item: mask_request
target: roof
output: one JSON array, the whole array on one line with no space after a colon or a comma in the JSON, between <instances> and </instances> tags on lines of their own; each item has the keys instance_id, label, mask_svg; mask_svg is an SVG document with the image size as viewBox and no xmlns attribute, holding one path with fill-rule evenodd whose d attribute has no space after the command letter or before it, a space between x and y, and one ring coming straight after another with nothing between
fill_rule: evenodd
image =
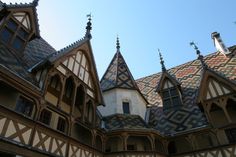
<instances>
[{"instance_id":1,"label":"roof","mask_svg":"<svg viewBox=\"0 0 236 157\"><path fill-rule=\"evenodd\" d=\"M105 122L105 128L110 131L115 130L126 129L126 130L130 129L134 130L147 129L151 129L139 115L121 114L115 114L103 118L103 119Z\"/></svg>"},{"instance_id":2,"label":"roof","mask_svg":"<svg viewBox=\"0 0 236 157\"><path fill-rule=\"evenodd\" d=\"M174 134L183 131L198 127L203 127L208 125L207 119L202 113L199 108L196 102L196 98L197 96L202 74L202 70L200 61L196 59L187 63L175 67L168 70L168 73L178 80L181 84L183 102L183 106L177 110L172 111L168 112L163 112L161 97L155 91L162 74L161 72L145 77L136 80L138 86L141 92L148 101L152 106L150 110L149 125L150 125L164 134ZM211 70L215 71L219 75L231 81L235 82L236 76L236 55L235 57L236 50L236 46L229 48L232 54L226 56L221 53L217 52L211 54L204 57L205 62Z\"/></svg>"},{"instance_id":3,"label":"roof","mask_svg":"<svg viewBox=\"0 0 236 157\"><path fill-rule=\"evenodd\" d=\"M29 71L30 68L39 62L40 62L49 56L50 54L55 52L55 48L54 50L51 45L50 45L42 38L36 38L28 43L23 53L25 54L21 56L20 55L16 57L14 52L3 45L5 44L0 44L0 52L1 56L0 60L0 64L4 66L17 75L23 78L37 86L37 84L34 79L34 78L30 72Z\"/></svg>"},{"instance_id":4,"label":"roof","mask_svg":"<svg viewBox=\"0 0 236 157\"><path fill-rule=\"evenodd\" d=\"M133 89L137 90L138 88L138 87L124 59L122 55L119 51L117 51L114 56L105 73L102 78L100 82L101 84L102 91L106 91L114 88L118 88Z\"/></svg>"}]
</instances>

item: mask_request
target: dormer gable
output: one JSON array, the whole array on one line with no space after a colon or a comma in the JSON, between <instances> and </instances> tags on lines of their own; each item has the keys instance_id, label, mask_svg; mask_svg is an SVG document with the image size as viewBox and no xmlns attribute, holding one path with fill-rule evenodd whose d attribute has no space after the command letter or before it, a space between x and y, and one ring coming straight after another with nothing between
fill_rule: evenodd
<instances>
[{"instance_id":1,"label":"dormer gable","mask_svg":"<svg viewBox=\"0 0 236 157\"><path fill-rule=\"evenodd\" d=\"M163 110L166 111L170 111L174 109L176 109L181 106L182 106L182 102L181 87L179 82L174 78L166 71L165 70L162 74L161 78L158 84L157 89L156 91L159 93L162 99L163 106Z\"/></svg>"},{"instance_id":2,"label":"dormer gable","mask_svg":"<svg viewBox=\"0 0 236 157\"><path fill-rule=\"evenodd\" d=\"M99 81L96 69L96 67L94 59L92 52L91 45L89 40L85 40L79 44L68 51L60 51L56 54L55 54L48 59L49 64L53 65L53 66L59 73L65 77L72 76L75 80L79 80L84 83L83 84L85 87L85 92L92 98L98 102L98 105L103 104L103 100L100 88Z\"/></svg>"},{"instance_id":3,"label":"dormer gable","mask_svg":"<svg viewBox=\"0 0 236 157\"><path fill-rule=\"evenodd\" d=\"M4 3L3 8L0 12L1 12L0 31L0 41L15 52L23 52L28 42L29 41L36 37L39 37L39 29L37 16L36 9L37 3L35 0L34 2L27 4L5 4Z\"/></svg>"},{"instance_id":4,"label":"dormer gable","mask_svg":"<svg viewBox=\"0 0 236 157\"><path fill-rule=\"evenodd\" d=\"M232 93L236 90L236 84L232 81L225 77L210 69L207 69L203 71L199 89L198 93L197 102L202 102L210 100L223 96L228 95Z\"/></svg>"}]
</instances>

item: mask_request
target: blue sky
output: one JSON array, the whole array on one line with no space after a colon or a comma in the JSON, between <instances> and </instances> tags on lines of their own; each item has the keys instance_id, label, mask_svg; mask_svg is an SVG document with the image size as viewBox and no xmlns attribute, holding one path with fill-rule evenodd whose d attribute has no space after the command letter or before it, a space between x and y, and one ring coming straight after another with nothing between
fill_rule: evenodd
<instances>
[{"instance_id":1,"label":"blue sky","mask_svg":"<svg viewBox=\"0 0 236 157\"><path fill-rule=\"evenodd\" d=\"M189 45L190 40L196 42L203 55L207 55L215 50L211 37L211 33L215 31L219 32L227 47L235 44L236 36L236 17L234 12L236 4L235 0L160 0L103 0L40 0L37 8L39 20L41 35L45 39L55 48L58 50L83 37L87 21L86 14L92 13L92 22L93 26L92 33L93 37L91 41L98 71L100 79L101 78L109 64L116 50L116 38L118 34L120 39L121 51L135 79L153 74L161 71L161 68L157 49L161 49L165 64L167 69L195 59L196 55L193 49ZM32 2L29 0L1 0L6 3L13 2Z\"/></svg>"}]
</instances>

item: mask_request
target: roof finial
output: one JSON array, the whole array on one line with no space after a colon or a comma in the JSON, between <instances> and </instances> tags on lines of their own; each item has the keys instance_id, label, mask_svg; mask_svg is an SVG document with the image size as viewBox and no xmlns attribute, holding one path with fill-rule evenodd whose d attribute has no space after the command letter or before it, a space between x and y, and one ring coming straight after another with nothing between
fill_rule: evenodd
<instances>
[{"instance_id":1,"label":"roof finial","mask_svg":"<svg viewBox=\"0 0 236 157\"><path fill-rule=\"evenodd\" d=\"M203 67L204 68L208 67L207 66L204 61L203 58L203 56L202 56L200 51L194 42L192 42L194 41L190 42L190 46L192 46L196 51L197 56L198 54L198 59L200 60L201 64Z\"/></svg>"},{"instance_id":2,"label":"roof finial","mask_svg":"<svg viewBox=\"0 0 236 157\"><path fill-rule=\"evenodd\" d=\"M162 65L162 70L163 72L166 71L165 64L164 66L164 61L162 55L160 51L160 49L158 49L160 59L161 67Z\"/></svg>"},{"instance_id":3,"label":"roof finial","mask_svg":"<svg viewBox=\"0 0 236 157\"><path fill-rule=\"evenodd\" d=\"M39 5L38 4L39 0L33 0L33 2L32 2L35 7Z\"/></svg>"},{"instance_id":4,"label":"roof finial","mask_svg":"<svg viewBox=\"0 0 236 157\"><path fill-rule=\"evenodd\" d=\"M87 32L86 30L86 36L90 38L92 37L90 33L90 32L92 29L91 25L92 27L91 19L92 21L91 17L92 17L91 13L87 15L88 19L87 25L86 28Z\"/></svg>"},{"instance_id":5,"label":"roof finial","mask_svg":"<svg viewBox=\"0 0 236 157\"><path fill-rule=\"evenodd\" d=\"M117 36L116 46L117 50L118 53L120 50L120 46L119 37Z\"/></svg>"}]
</instances>

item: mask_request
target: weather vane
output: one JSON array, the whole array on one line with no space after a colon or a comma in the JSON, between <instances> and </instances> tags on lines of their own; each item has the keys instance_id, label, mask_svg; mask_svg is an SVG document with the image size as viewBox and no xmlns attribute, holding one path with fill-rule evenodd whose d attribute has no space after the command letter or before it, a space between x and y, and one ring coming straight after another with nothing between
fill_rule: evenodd
<instances>
[{"instance_id":1,"label":"weather vane","mask_svg":"<svg viewBox=\"0 0 236 157\"><path fill-rule=\"evenodd\" d=\"M90 12L89 14L85 15L87 16L89 21L91 21L92 16Z\"/></svg>"}]
</instances>

